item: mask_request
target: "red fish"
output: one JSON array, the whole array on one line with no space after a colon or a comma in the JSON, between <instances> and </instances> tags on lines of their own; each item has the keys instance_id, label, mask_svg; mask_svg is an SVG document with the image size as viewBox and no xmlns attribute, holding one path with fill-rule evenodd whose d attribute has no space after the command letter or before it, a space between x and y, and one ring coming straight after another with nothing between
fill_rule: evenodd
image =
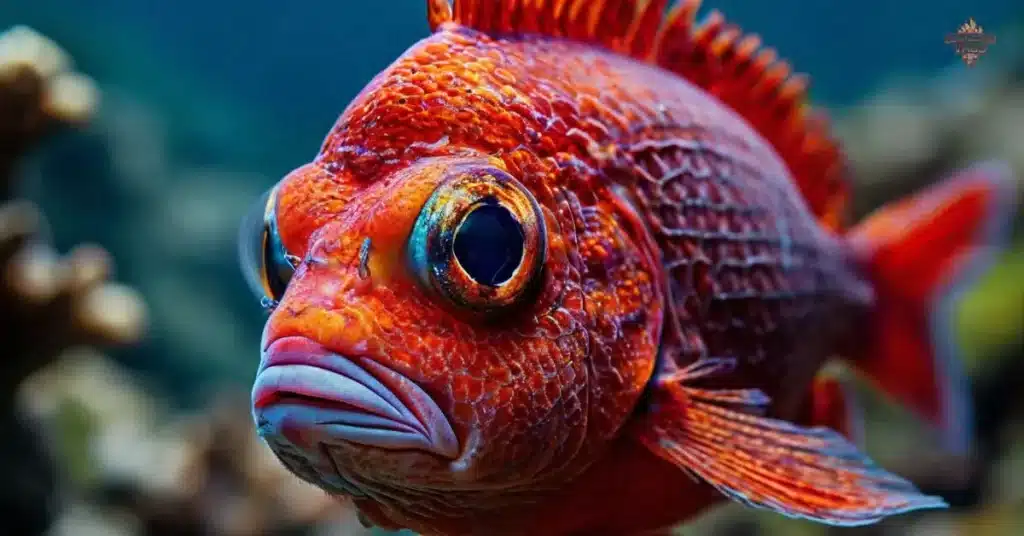
<instances>
[{"instance_id":1,"label":"red fish","mask_svg":"<svg viewBox=\"0 0 1024 536\"><path fill-rule=\"evenodd\" d=\"M252 400L258 431L290 471L334 495L351 498L367 523L435 535L622 535L669 528L726 499L785 515L836 525L869 524L891 515L945 505L875 464L855 446L856 421L842 384L818 375L829 358L840 357L935 426L950 448L968 448L970 413L949 325L953 298L995 248L1013 197L1011 171L998 163L976 165L851 227L846 225L847 167L827 125L806 104L804 79L716 12L696 24L697 1L606 1L433 0L427 4L433 32L376 77L344 111L313 161L294 170L267 194L256 229L245 228L253 272L270 308Z\"/></svg>"}]
</instances>

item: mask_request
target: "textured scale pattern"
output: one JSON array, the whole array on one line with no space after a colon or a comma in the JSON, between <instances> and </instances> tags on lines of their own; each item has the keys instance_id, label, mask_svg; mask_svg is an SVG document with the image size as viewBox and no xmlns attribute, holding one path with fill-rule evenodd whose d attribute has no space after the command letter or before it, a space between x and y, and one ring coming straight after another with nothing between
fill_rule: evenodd
<instances>
[{"instance_id":1,"label":"textured scale pattern","mask_svg":"<svg viewBox=\"0 0 1024 536\"><path fill-rule=\"evenodd\" d=\"M436 28L444 21L454 20L480 31L502 34L541 34L599 46L635 59L655 64L682 77L720 99L750 122L774 147L783 158L809 207L825 227L839 231L845 227L845 208L848 195L847 170L838 145L831 137L827 120L822 112L810 109L806 102L807 76L793 73L788 63L779 59L774 49L762 46L760 36L743 32L716 10L711 10L700 24L695 18L703 0L678 0L668 9L671 0L590 0L526 1L520 0L456 1L454 14L447 0L427 0L431 27Z\"/></svg>"},{"instance_id":2,"label":"textured scale pattern","mask_svg":"<svg viewBox=\"0 0 1024 536\"><path fill-rule=\"evenodd\" d=\"M539 167L554 180L548 186L578 192L606 180L619 185L653 235L674 289L674 306L682 324L691 326L680 342L684 361L708 355L745 357L753 365L771 353L778 359L737 379L764 378L757 385L770 391L791 364L784 357L795 356L792 346L812 347L793 333L792 326L805 326L812 315L821 316L820 301L850 284L843 271L844 258L808 215L783 161L734 114L691 85L665 72L574 42L524 37L497 41L461 26L448 28L396 63L352 104L325 143L320 158L326 169L344 168L366 176L384 175L404 161L470 148L501 155L510 169ZM748 330L764 333L761 337L747 337ZM573 76L550 76L563 71Z\"/></svg>"},{"instance_id":3,"label":"textured scale pattern","mask_svg":"<svg viewBox=\"0 0 1024 536\"><path fill-rule=\"evenodd\" d=\"M779 418L796 418L811 378L838 342L830 320L862 309L871 299L831 230L842 228L842 164L837 151L802 107L803 82L715 14L700 28L693 23L697 2L683 1L661 25L665 2L535 2L503 0L491 2L434 3L430 13L438 32L415 45L375 78L338 118L314 162L293 172L278 185L277 222L284 248L301 259L285 295L267 323L263 344L285 336L303 335L340 354L378 360L415 382L440 404L463 444L463 454L451 464L411 452L381 452L352 445L325 445L326 469L284 451L277 454L297 474L335 493L352 495L369 521L388 528L408 527L427 534L518 534L542 529L552 534L619 534L669 525L715 502L720 497L628 437L648 407L644 395L653 382L702 360L733 359L733 373L704 378L700 388L760 391L773 401L762 409ZM452 162L494 166L517 178L537 199L548 227L548 255L537 294L520 310L495 322L477 322L447 308L415 282L404 265L404 246L418 212ZM761 79L760 101L744 102L739 88ZM530 6L561 10L554 18L529 12ZM722 69L735 69L751 79L722 77ZM574 40L529 35L533 30ZM489 35L488 28L515 29Z\"/></svg>"},{"instance_id":4,"label":"textured scale pattern","mask_svg":"<svg viewBox=\"0 0 1024 536\"><path fill-rule=\"evenodd\" d=\"M785 357L796 357L794 344L807 345L792 329L806 324L812 314L821 314L823 305L842 283L842 266L833 260L838 250L801 211L799 199L790 188L784 171L772 171L773 161L738 144L694 142L662 131L641 142L623 147L628 167L623 170L635 183L629 186L640 212L648 215L649 228L657 238L671 287L676 317L683 328L681 366L696 359L720 356L739 358L751 366L751 374L736 377L749 386L752 378L762 378L756 384L769 393L778 382L778 375L794 366ZM774 362L762 363L768 355L776 357ZM765 366L778 373L766 375Z\"/></svg>"}]
</instances>

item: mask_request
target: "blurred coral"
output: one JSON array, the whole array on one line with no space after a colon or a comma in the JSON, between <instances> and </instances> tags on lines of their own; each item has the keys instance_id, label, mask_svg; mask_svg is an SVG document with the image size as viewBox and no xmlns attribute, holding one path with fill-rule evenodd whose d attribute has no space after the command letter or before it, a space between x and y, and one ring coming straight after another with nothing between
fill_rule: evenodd
<instances>
[{"instance_id":1,"label":"blurred coral","mask_svg":"<svg viewBox=\"0 0 1024 536\"><path fill-rule=\"evenodd\" d=\"M353 510L313 486L292 477L262 443L254 431L246 397L240 394L224 395L205 409L176 416L155 400L137 380L113 362L94 352L80 351L65 358L60 369L49 369L33 377L25 400L33 413L53 423L64 423L55 441L85 453L62 452L64 459L82 458L69 467L78 500L64 513L52 536L77 536L84 521L109 533L151 536L204 534L223 536L258 536L311 534L356 536L362 533Z\"/></svg>"},{"instance_id":2,"label":"blurred coral","mask_svg":"<svg viewBox=\"0 0 1024 536\"><path fill-rule=\"evenodd\" d=\"M332 534L351 536L364 533L350 508L290 475L256 436L246 397L225 397L203 410L182 416L171 410L117 363L86 347L136 341L145 323L145 310L134 290L105 281L111 265L107 254L96 246L78 246L63 260L45 243L46 225L34 204L20 200L0 205L0 269L5 284L0 291L2 330L10 352L0 373L9 396L19 389L24 412L9 411L21 424L29 416L48 425L48 441L39 441L37 427L21 425L17 433L29 436L23 448L11 450L18 442L0 446L0 455L20 467L0 467L0 471L22 470L11 497L0 497L0 512L35 509L37 520L23 535L39 534L56 518L51 534L227 535ZM145 231L159 230L159 244L189 262L225 249L223 243L205 244L218 236L209 226L225 227L227 240L233 240L237 218L223 207L241 201L240 212L258 191L246 196L237 192L266 182L259 177L210 171L153 169L138 146L156 135L150 123L136 125L130 106L114 97L111 111L91 126L110 140L116 176L185 183L169 201L162 189L145 189L145 182L108 184L99 176L90 184L114 197L116 187L134 194L138 211L124 218L147 216ZM4 192L13 192L13 172L19 159L38 141L61 126L89 123L98 95L91 80L69 72L70 60L56 45L28 28L18 27L0 37L0 154ZM237 354L235 350L218 352L210 337L187 338L196 329L173 329L169 332L182 334L186 354ZM182 314L181 308L165 307L178 324L223 309L195 299L196 314ZM162 303L182 304L180 290L158 292L168 278L157 277L153 295L167 297ZM196 284L189 271L172 269L173 281ZM152 264L152 254L120 256L137 265ZM61 223L90 217L81 203ZM6 515L0 533L8 526L30 527ZM240 188L217 188L231 175ZM208 328L231 322L229 316L218 322L199 321ZM54 459L59 460L62 485L58 486ZM61 512L57 511L58 488L62 491ZM166 218L153 217L153 210L168 214ZM112 208L107 217L119 216ZM229 344L236 338L228 331Z\"/></svg>"},{"instance_id":3,"label":"blurred coral","mask_svg":"<svg viewBox=\"0 0 1024 536\"><path fill-rule=\"evenodd\" d=\"M108 254L98 246L82 245L62 259L45 241L46 223L34 204L13 197L17 161L37 142L61 126L86 123L98 99L92 80L70 71L70 59L57 45L26 27L18 27L0 35L0 198L5 200L0 206L0 330L7 352L0 373L5 398L0 415L5 441L0 444L0 473L7 478L0 500L5 527L18 527L21 535L42 534L57 518L56 533L132 534L159 535L207 534L246 536L304 532L322 522L346 534L356 534L349 511L317 489L290 477L255 435L245 399L229 399L180 426L157 425L174 419L160 413L157 403L128 375L98 353L74 348L132 343L142 335L146 322L146 309L134 289L106 281L112 267ZM28 415L53 423L52 454ZM59 486L55 458L59 458L68 481L67 505L58 505ZM26 412L15 401L18 390L22 391Z\"/></svg>"},{"instance_id":4,"label":"blurred coral","mask_svg":"<svg viewBox=\"0 0 1024 536\"><path fill-rule=\"evenodd\" d=\"M106 281L110 271L110 259L100 247L88 245L80 246L62 259L40 238L45 225L42 216L32 204L22 200L11 200L16 159L53 127L62 123L86 121L96 100L95 89L86 77L66 71L68 64L65 54L54 43L24 27L18 27L0 36L0 170L5 172L0 178L6 201L0 208L0 271L4 278L0 290L0 323L8 354L1 372L8 392L28 374L44 365L64 349L74 345L130 343L141 337L145 323L145 310L140 297L127 287Z\"/></svg>"},{"instance_id":5,"label":"blurred coral","mask_svg":"<svg viewBox=\"0 0 1024 536\"><path fill-rule=\"evenodd\" d=\"M9 197L12 178L11 170L18 157L57 125L81 123L88 120L97 102L97 91L91 79L70 70L70 58L56 44L26 27L18 26L0 34L0 136L0 177L3 187L3 197Z\"/></svg>"},{"instance_id":6,"label":"blurred coral","mask_svg":"<svg viewBox=\"0 0 1024 536\"><path fill-rule=\"evenodd\" d=\"M1024 140L1019 131L1024 122L1024 55L1018 51L1000 59L989 71L958 79L950 77L902 83L887 89L866 102L847 111L838 127L857 173L858 215L940 178L945 173L977 161L995 159L1008 161L1024 191ZM970 460L960 460L937 453L915 452L898 461L900 471L931 492L945 496L955 507L968 508L997 500L988 496L997 463L1009 454L1011 424L1024 418L1024 400L1013 394L1024 388L1024 281L1020 276L1024 263L1024 249L1021 244L1024 215L1019 211L1015 219L1016 244L978 286L965 295L961 305L959 337L967 353L968 367L973 370L976 425L975 451ZM1016 511L1024 517L1024 503Z\"/></svg>"},{"instance_id":7,"label":"blurred coral","mask_svg":"<svg viewBox=\"0 0 1024 536\"><path fill-rule=\"evenodd\" d=\"M27 28L17 27L0 35L0 200L0 326L0 335L6 347L0 372L0 428L6 440L0 443L0 474L5 480L0 501L5 520L29 534L45 529L54 514L57 477L52 463L35 430L17 407L14 396L21 382L72 346L132 343L140 337L145 325L145 310L141 298L130 288L106 282L111 263L103 249L89 245L79 247L62 259L43 241L45 222L35 205L23 200L12 199L15 185L15 167L20 157L57 126L86 121L96 101L96 92L90 79L69 71L70 61L57 45Z\"/></svg>"}]
</instances>

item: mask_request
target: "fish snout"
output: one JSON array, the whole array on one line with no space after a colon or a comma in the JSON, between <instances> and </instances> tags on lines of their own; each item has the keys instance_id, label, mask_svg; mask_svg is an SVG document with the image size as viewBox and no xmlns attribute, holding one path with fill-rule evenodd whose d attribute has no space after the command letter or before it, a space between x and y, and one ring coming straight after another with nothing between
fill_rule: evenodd
<instances>
[{"instance_id":1,"label":"fish snout","mask_svg":"<svg viewBox=\"0 0 1024 536\"><path fill-rule=\"evenodd\" d=\"M308 338L288 335L276 340L266 347L252 390L252 409L258 432L278 454L297 450L307 458L317 459L326 448L355 445L388 451L419 451L450 460L459 456L460 446L450 421L433 398L412 380L368 357L341 355Z\"/></svg>"}]
</instances>

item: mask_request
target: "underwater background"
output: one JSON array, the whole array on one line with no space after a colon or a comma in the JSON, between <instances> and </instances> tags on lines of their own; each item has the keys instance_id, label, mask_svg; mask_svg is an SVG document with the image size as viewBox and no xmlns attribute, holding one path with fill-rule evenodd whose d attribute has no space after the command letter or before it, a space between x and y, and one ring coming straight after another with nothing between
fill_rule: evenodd
<instances>
[{"instance_id":1,"label":"underwater background","mask_svg":"<svg viewBox=\"0 0 1024 536\"><path fill-rule=\"evenodd\" d=\"M0 2L0 241L0 332L5 343L0 365L0 535L164 535L357 535L365 533L349 510L285 473L255 436L247 406L264 314L238 271L236 226L255 199L291 169L311 159L339 113L371 77L428 32L422 0L284 2L265 0L180 0L172 3L117 0L6 0ZM845 2L708 0L703 9L718 8L747 31L758 33L799 71L811 74L814 101L830 110L857 174L855 210L859 216L974 160L1004 158L1024 178L1024 5L1018 0ZM821 535L1024 535L1024 219L1018 213L1014 245L962 303L959 327L975 389L979 453L971 460L953 460L931 450L919 424L866 389L868 450L882 465L947 498L951 510L901 517L865 529L830 529L728 506L680 529L686 536ZM967 68L942 39L971 17L998 39L974 67Z\"/></svg>"}]
</instances>

